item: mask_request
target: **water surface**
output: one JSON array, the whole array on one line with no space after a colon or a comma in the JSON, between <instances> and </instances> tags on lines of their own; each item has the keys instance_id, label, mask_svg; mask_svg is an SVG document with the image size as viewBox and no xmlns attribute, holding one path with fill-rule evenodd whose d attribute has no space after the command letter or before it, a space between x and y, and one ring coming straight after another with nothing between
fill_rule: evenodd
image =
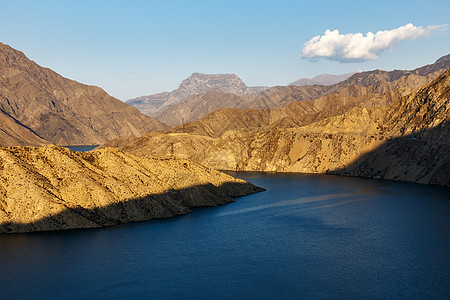
<instances>
[{"instance_id":1,"label":"water surface","mask_svg":"<svg viewBox=\"0 0 450 300\"><path fill-rule=\"evenodd\" d=\"M83 152L90 151L94 149L100 145L80 145L76 146L63 146L73 151L79 152Z\"/></svg>"},{"instance_id":2,"label":"water surface","mask_svg":"<svg viewBox=\"0 0 450 300\"><path fill-rule=\"evenodd\" d=\"M189 215L163 220L129 224L108 228L0 236L0 288L2 298L130 298L239 298L256 299L293 298L447 298L450 293L450 201L448 188L378 180L321 175L272 174L263 173L232 173L266 188L266 192L239 198L236 202L221 207L196 209Z\"/></svg>"}]
</instances>

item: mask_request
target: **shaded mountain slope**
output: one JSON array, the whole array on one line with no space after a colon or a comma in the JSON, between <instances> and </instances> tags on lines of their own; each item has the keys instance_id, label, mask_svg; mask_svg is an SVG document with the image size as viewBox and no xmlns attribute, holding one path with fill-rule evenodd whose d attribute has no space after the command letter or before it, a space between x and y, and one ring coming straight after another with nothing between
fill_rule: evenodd
<instances>
[{"instance_id":1,"label":"shaded mountain slope","mask_svg":"<svg viewBox=\"0 0 450 300\"><path fill-rule=\"evenodd\" d=\"M437 127L422 130L412 134L390 139L359 157L353 162L345 167L332 170L331 173L349 176L357 176L398 180L405 181L411 181L419 183L450 186L449 169L450 171L450 143L448 139L449 135L450 122L446 122ZM447 140L442 140L442 137L447 137Z\"/></svg>"},{"instance_id":2,"label":"shaded mountain slope","mask_svg":"<svg viewBox=\"0 0 450 300\"><path fill-rule=\"evenodd\" d=\"M47 141L41 138L30 129L19 122L15 119L1 111L0 112L0 145L15 145L19 146L32 145L44 145L48 143Z\"/></svg>"},{"instance_id":3,"label":"shaded mountain slope","mask_svg":"<svg viewBox=\"0 0 450 300\"><path fill-rule=\"evenodd\" d=\"M99 144L111 139L123 136L139 136L151 130L161 130L167 128L164 124L142 114L136 109L110 96L100 88L79 83L63 77L49 69L41 67L26 57L22 52L15 50L8 46L0 43L0 111L8 116L42 139L58 145L79 144ZM2 145L42 144L38 141L26 138L21 141L7 141ZM2 124L1 128L7 128L6 124Z\"/></svg>"}]
</instances>

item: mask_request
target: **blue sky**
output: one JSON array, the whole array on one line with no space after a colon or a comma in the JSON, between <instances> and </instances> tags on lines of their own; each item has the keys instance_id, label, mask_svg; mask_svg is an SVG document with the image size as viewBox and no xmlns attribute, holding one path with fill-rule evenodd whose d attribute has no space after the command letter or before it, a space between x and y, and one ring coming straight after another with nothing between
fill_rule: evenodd
<instances>
[{"instance_id":1,"label":"blue sky","mask_svg":"<svg viewBox=\"0 0 450 300\"><path fill-rule=\"evenodd\" d=\"M450 24L450 1L383 1L244 1L160 1L20 1L0 0L0 41L22 51L31 59L41 65L52 69L64 76L83 83L100 86L112 95L122 100L175 89L182 80L194 72L209 73L236 73L248 85L285 85L302 77L312 77L321 73L339 74L361 70L384 69L411 69L430 63L450 52L450 28L431 32L428 36L412 40L406 39L390 50L382 51L375 60L343 62L321 58L312 60L301 57L303 45L315 36L323 35L326 30L339 30L340 34L376 32L395 29L410 23L423 28L432 25Z\"/></svg>"}]
</instances>

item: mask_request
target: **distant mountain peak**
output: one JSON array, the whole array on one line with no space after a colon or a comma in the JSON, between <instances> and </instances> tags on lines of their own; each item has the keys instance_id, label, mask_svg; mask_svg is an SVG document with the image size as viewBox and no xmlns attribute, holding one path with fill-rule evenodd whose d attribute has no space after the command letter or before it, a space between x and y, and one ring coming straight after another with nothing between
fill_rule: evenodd
<instances>
[{"instance_id":1,"label":"distant mountain peak","mask_svg":"<svg viewBox=\"0 0 450 300\"><path fill-rule=\"evenodd\" d=\"M289 84L290 85L298 86L317 85L330 85L335 84L344 80L345 80L354 74L355 74L353 71L352 73L348 73L339 75L335 75L323 73L316 76L312 78L301 78Z\"/></svg>"},{"instance_id":2,"label":"distant mountain peak","mask_svg":"<svg viewBox=\"0 0 450 300\"><path fill-rule=\"evenodd\" d=\"M238 76L237 75L233 73L215 74L210 74L197 72L193 72L190 77L210 78L215 78L222 77L226 78L227 77L234 78L238 78Z\"/></svg>"},{"instance_id":3,"label":"distant mountain peak","mask_svg":"<svg viewBox=\"0 0 450 300\"><path fill-rule=\"evenodd\" d=\"M128 100L125 102L137 108L146 115L156 116L164 110L169 108L179 103L183 103L192 96L199 95L208 91L214 91L233 94L239 96L262 91L268 88L266 87L249 87L235 74L209 74L194 72L187 78L182 81L178 87L178 88L164 95L162 93L148 96L143 96Z\"/></svg>"}]
</instances>

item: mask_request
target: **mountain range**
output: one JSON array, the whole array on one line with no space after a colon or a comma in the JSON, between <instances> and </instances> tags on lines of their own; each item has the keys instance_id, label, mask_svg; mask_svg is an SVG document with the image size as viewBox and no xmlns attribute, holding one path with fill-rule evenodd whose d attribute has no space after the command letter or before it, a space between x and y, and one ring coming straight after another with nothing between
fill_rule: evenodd
<instances>
[{"instance_id":1,"label":"mountain range","mask_svg":"<svg viewBox=\"0 0 450 300\"><path fill-rule=\"evenodd\" d=\"M106 145L116 147L139 155L172 156L189 159L210 167L223 170L330 173L449 185L448 170L450 147L448 124L450 120L450 69L438 69L428 66L429 73L418 73L411 71L403 71L403 76L397 76L400 72L393 73L376 71L365 73L374 82L371 86L357 85L343 85L338 88L339 92L313 100L293 102L282 108L248 109L220 109L195 122L188 123L166 132L154 132L138 138L127 138L110 141ZM394 81L377 81L372 79L379 74ZM283 93L296 91L297 87L282 88ZM430 84L425 81L435 78Z\"/></svg>"},{"instance_id":2,"label":"mountain range","mask_svg":"<svg viewBox=\"0 0 450 300\"><path fill-rule=\"evenodd\" d=\"M404 70L386 71L378 70L358 73L354 74L345 80L335 84L329 85L299 86L275 87L257 93L253 93L242 95L235 93L216 91L210 91L192 96L183 102L180 102L165 109L156 116L157 119L170 126L176 126L186 123L198 120L210 113L222 108L232 108L243 109L252 108L256 109L269 108L280 108L295 102L315 99L329 94L346 93L350 96L356 96L365 93L373 92L378 93L402 87L418 87L437 77L446 68L450 67L450 60L448 55L438 59L435 63L412 70ZM363 89L369 87L370 85L371 89Z\"/></svg>"}]
</instances>

